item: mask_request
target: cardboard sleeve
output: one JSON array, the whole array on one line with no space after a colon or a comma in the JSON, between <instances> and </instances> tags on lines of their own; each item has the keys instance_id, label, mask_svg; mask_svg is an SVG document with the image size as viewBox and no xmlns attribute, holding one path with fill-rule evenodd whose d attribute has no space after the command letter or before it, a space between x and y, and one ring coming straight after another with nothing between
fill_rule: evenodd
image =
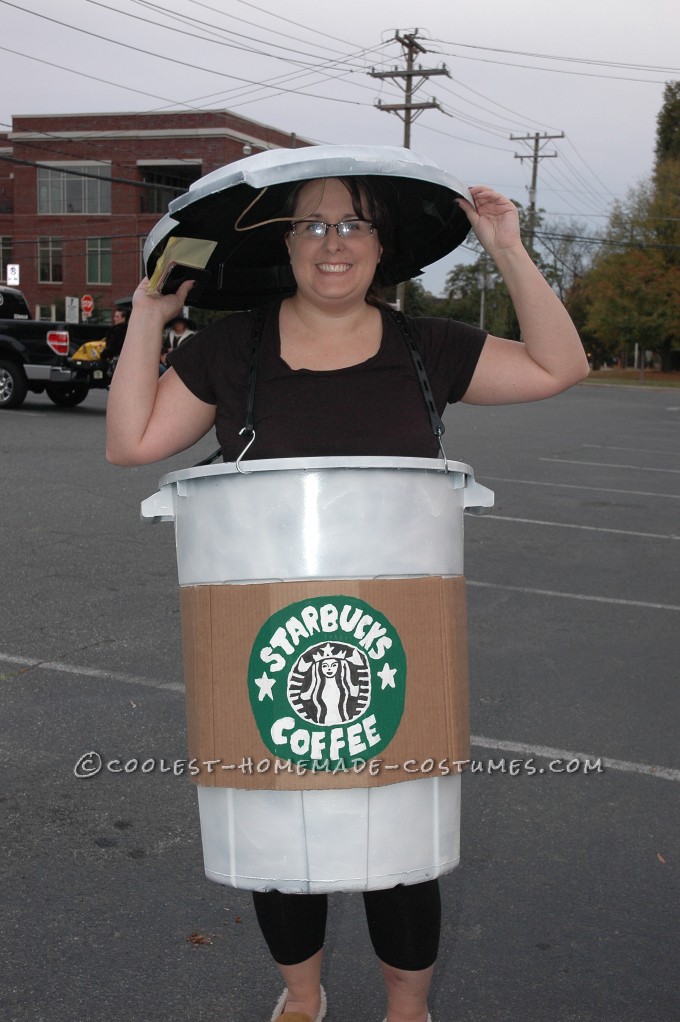
<instances>
[{"instance_id":1,"label":"cardboard sleeve","mask_svg":"<svg viewBox=\"0 0 680 1022\"><path fill-rule=\"evenodd\" d=\"M454 772L457 765L469 759L469 710L466 608L464 577L429 577L410 579L313 581L254 584L185 586L180 589L189 757L196 765L195 782L202 785L235 788L297 790L376 786ZM251 708L247 683L250 652L261 625L275 612L305 598L340 595L359 598L382 612L398 630L408 663L404 712L397 732L370 769L333 772L274 768L278 758L264 746Z\"/></svg>"}]
</instances>

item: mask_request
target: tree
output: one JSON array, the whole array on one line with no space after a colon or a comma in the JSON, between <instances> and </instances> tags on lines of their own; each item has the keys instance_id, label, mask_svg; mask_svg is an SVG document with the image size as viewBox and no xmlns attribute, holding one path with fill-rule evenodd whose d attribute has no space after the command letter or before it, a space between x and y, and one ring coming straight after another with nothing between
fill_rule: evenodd
<instances>
[{"instance_id":1,"label":"tree","mask_svg":"<svg viewBox=\"0 0 680 1022\"><path fill-rule=\"evenodd\" d=\"M479 324L481 317L481 277L478 257L474 265L458 265L446 276L445 314L450 317L469 324Z\"/></svg>"},{"instance_id":2,"label":"tree","mask_svg":"<svg viewBox=\"0 0 680 1022\"><path fill-rule=\"evenodd\" d=\"M608 352L622 354L625 363L632 346L659 351L663 366L668 366L671 343L679 336L678 323L680 316L680 280L676 268L664 264L663 256L656 250L635 247L626 251L612 252L601 258L587 278L586 291L588 305L585 326L602 344Z\"/></svg>"},{"instance_id":3,"label":"tree","mask_svg":"<svg viewBox=\"0 0 680 1022\"><path fill-rule=\"evenodd\" d=\"M405 289L405 310L409 315L416 316L420 316L429 315L429 302L432 298L431 294L425 290L424 286L421 281L416 278L406 282Z\"/></svg>"},{"instance_id":4,"label":"tree","mask_svg":"<svg viewBox=\"0 0 680 1022\"><path fill-rule=\"evenodd\" d=\"M594 361L605 353L617 353L626 362L632 345L658 352L663 370L673 367L674 349L680 348L680 82L667 83L663 107L657 118L656 160L653 175L630 190L624 201L615 203L611 210L603 241L592 268L570 293L568 307L588 337Z\"/></svg>"},{"instance_id":5,"label":"tree","mask_svg":"<svg viewBox=\"0 0 680 1022\"><path fill-rule=\"evenodd\" d=\"M673 350L680 346L680 158L668 158L658 164L653 177L632 189L623 203L616 203L611 212L602 247L597 255L592 271L586 275L583 292L578 295L579 301L586 304L585 327L609 352L619 354L626 363L632 345L659 352L662 369L671 369L673 362Z\"/></svg>"},{"instance_id":6,"label":"tree","mask_svg":"<svg viewBox=\"0 0 680 1022\"><path fill-rule=\"evenodd\" d=\"M664 102L662 108L657 117L657 133L655 153L657 167L664 161L668 159L680 159L680 82L666 82L664 93Z\"/></svg>"},{"instance_id":7,"label":"tree","mask_svg":"<svg viewBox=\"0 0 680 1022\"><path fill-rule=\"evenodd\" d=\"M599 369L613 358L613 353L608 345L594 334L588 323L589 299L585 278L577 277L569 290L565 304L580 336L589 360L593 369Z\"/></svg>"},{"instance_id":8,"label":"tree","mask_svg":"<svg viewBox=\"0 0 680 1022\"><path fill-rule=\"evenodd\" d=\"M589 235L587 226L580 221L556 221L537 232L536 239L543 250L541 263L544 274L561 300L565 303L577 280L583 277L592 264L593 256L593 238Z\"/></svg>"}]
</instances>

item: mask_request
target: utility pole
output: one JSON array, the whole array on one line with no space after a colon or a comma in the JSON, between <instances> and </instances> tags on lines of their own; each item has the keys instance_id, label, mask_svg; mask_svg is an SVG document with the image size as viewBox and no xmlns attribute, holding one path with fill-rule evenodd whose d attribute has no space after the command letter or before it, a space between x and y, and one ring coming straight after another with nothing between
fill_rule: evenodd
<instances>
[{"instance_id":1,"label":"utility pole","mask_svg":"<svg viewBox=\"0 0 680 1022\"><path fill-rule=\"evenodd\" d=\"M413 95L429 77L436 75L451 76L445 64L438 68L425 69L420 66L415 67L416 55L429 52L417 41L418 33L417 27L413 32L400 33L396 30L394 39L403 46L406 69L395 68L391 71L378 72L372 69L369 73L372 78L403 80L405 84L400 86L404 93L404 102L396 104L383 104L379 98L375 104L381 111L398 114L404 124L403 147L409 149L411 140L411 124L424 109L442 109L436 99L419 103L413 102ZM405 283L401 282L397 287L397 301L399 309L403 312L405 293Z\"/></svg>"},{"instance_id":2,"label":"utility pole","mask_svg":"<svg viewBox=\"0 0 680 1022\"><path fill-rule=\"evenodd\" d=\"M565 138L564 132L553 135L538 132L531 135L519 136L511 135L510 140L524 141L528 143L533 141L533 151L531 155L521 154L515 154L515 158L522 160L532 159L532 177L529 192L530 201L529 212L528 249L533 252L536 221L536 199L538 166L539 160L546 158L557 158L557 152L547 153L540 152L542 145L549 140Z\"/></svg>"}]
</instances>

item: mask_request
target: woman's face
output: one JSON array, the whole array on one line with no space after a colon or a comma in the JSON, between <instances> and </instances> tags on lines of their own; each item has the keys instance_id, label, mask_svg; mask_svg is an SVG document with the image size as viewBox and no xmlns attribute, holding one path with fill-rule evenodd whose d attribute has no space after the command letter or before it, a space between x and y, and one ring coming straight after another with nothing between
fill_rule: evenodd
<instances>
[{"instance_id":1,"label":"woman's face","mask_svg":"<svg viewBox=\"0 0 680 1022\"><path fill-rule=\"evenodd\" d=\"M319 238L287 234L286 241L299 294L311 300L338 303L345 301L363 301L373 279L382 251L377 231L365 237L341 238L334 227L330 227L325 237ZM308 182L300 189L292 219L316 219L332 224L349 219L357 219L349 191L339 179L330 178Z\"/></svg>"},{"instance_id":2,"label":"woman's face","mask_svg":"<svg viewBox=\"0 0 680 1022\"><path fill-rule=\"evenodd\" d=\"M339 664L337 660L331 659L322 660L322 672L325 677L334 677L337 673Z\"/></svg>"}]
</instances>

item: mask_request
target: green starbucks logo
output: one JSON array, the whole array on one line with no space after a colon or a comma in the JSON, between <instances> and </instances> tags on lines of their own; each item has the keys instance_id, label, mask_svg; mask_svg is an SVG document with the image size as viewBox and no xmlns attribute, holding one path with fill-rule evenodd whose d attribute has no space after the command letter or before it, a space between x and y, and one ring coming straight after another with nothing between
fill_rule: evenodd
<instances>
[{"instance_id":1,"label":"green starbucks logo","mask_svg":"<svg viewBox=\"0 0 680 1022\"><path fill-rule=\"evenodd\" d=\"M403 715L406 679L406 657L399 635L389 620L371 605L356 598L337 595L310 598L287 606L270 617L260 629L251 652L248 675L249 696L254 717L265 746L279 758L319 770L338 770L377 756L393 738Z\"/></svg>"}]
</instances>

